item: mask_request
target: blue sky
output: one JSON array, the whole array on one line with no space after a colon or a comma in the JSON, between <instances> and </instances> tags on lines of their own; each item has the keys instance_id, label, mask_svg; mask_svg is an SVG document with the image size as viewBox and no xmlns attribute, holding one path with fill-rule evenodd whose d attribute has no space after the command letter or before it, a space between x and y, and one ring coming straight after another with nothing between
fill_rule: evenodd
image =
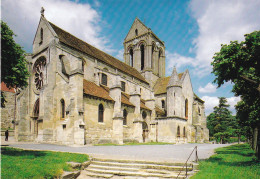
<instances>
[{"instance_id":1,"label":"blue sky","mask_svg":"<svg viewBox=\"0 0 260 179\"><path fill-rule=\"evenodd\" d=\"M232 84L228 83L216 90L216 85L211 82L215 79L211 72L212 68L210 65L214 53L220 51L220 44L224 43L228 43L232 40L244 40L244 34L260 29L260 0L212 0L208 1L202 0L141 0L77 0L73 1L65 0L2 0L1 8L2 12L2 18L13 30L17 34L16 41L23 46L29 54L32 50L32 42L38 23L40 16L40 9L43 5L45 9L45 17L50 21L67 31L87 42L116 57L123 61L123 41L135 18L137 17L158 36L161 40L165 42L166 50L166 75L170 76L173 66L176 66L178 72L182 72L186 69L189 69L192 81L194 92L205 101L206 114L209 114L218 103L218 97L223 96L227 98L233 112L235 111L233 106L239 99L239 97L234 97L231 92Z\"/></svg>"}]
</instances>

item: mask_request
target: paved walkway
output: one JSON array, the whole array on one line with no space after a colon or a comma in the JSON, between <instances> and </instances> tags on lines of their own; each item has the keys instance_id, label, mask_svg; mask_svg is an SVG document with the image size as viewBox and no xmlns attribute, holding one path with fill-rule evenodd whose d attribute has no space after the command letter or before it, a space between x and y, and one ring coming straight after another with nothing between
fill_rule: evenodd
<instances>
[{"instance_id":1,"label":"paved walkway","mask_svg":"<svg viewBox=\"0 0 260 179\"><path fill-rule=\"evenodd\" d=\"M195 146L198 146L198 153L199 159L205 159L209 157L214 154L214 148L225 147L231 144L192 144L158 145L150 145L116 146L67 146L48 144L24 143L17 143L12 141L4 143L2 139L2 145L7 143L10 147L23 148L21 149L41 150L60 151L65 152L82 153L87 154L93 157L121 159L147 160L162 161L166 161L171 162L175 161L185 162L188 157ZM191 159L195 159L195 155L193 155Z\"/></svg>"}]
</instances>

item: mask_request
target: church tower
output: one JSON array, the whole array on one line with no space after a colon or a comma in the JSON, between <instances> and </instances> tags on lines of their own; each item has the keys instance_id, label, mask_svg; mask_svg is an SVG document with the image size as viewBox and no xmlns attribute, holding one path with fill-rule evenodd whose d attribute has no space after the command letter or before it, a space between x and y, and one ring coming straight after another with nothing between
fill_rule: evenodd
<instances>
[{"instance_id":1,"label":"church tower","mask_svg":"<svg viewBox=\"0 0 260 179\"><path fill-rule=\"evenodd\" d=\"M146 79L149 83L153 86L157 79L165 76L165 49L164 42L159 39L151 30L151 29L147 27L137 18L136 18L129 31L124 41L124 57L125 63L133 67L139 71Z\"/></svg>"}]
</instances>

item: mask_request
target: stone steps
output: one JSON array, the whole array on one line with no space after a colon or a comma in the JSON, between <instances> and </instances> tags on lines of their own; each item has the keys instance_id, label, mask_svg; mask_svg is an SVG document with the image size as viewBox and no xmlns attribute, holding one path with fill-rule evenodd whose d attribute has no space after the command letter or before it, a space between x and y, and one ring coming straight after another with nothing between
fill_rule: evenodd
<instances>
[{"instance_id":1,"label":"stone steps","mask_svg":"<svg viewBox=\"0 0 260 179\"><path fill-rule=\"evenodd\" d=\"M183 167L183 163L178 163L156 162L149 161L129 160L123 160L105 159L101 159L93 158L89 166L86 168L84 170L79 178L127 178L131 177L144 178L176 178L179 172ZM189 163L188 171L188 175L193 175L193 164ZM177 178L185 178L185 171L182 171L180 176Z\"/></svg>"}]
</instances>

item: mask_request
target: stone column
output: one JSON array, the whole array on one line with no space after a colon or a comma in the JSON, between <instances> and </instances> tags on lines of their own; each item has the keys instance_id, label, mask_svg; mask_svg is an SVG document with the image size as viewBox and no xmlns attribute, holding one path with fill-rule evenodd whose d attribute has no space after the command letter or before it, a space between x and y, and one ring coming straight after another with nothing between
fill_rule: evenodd
<instances>
[{"instance_id":1,"label":"stone column","mask_svg":"<svg viewBox=\"0 0 260 179\"><path fill-rule=\"evenodd\" d=\"M113 143L122 144L123 144L123 115L121 111L121 87L120 76L116 76L113 86L110 89L109 94L111 98L115 101L114 105L113 122L113 140L112 138Z\"/></svg>"}]
</instances>

